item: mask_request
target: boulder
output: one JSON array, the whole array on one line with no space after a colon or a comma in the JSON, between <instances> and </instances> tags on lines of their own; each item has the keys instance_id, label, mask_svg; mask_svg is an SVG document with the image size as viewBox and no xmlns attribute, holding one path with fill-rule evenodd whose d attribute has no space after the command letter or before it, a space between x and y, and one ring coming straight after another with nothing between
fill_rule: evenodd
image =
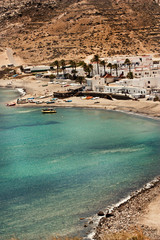
<instances>
[{"instance_id":1,"label":"boulder","mask_svg":"<svg viewBox=\"0 0 160 240\"><path fill-rule=\"evenodd\" d=\"M106 219L107 218L114 216L115 215L111 213L107 213L106 215Z\"/></svg>"},{"instance_id":2,"label":"boulder","mask_svg":"<svg viewBox=\"0 0 160 240\"><path fill-rule=\"evenodd\" d=\"M104 216L104 212L103 211L99 211L98 214L98 216Z\"/></svg>"}]
</instances>

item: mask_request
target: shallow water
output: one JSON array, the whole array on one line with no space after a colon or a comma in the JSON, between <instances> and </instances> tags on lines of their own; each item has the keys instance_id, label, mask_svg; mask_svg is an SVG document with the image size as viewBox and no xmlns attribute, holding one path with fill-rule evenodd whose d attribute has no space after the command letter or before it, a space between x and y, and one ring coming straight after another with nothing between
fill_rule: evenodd
<instances>
[{"instance_id":1,"label":"shallow water","mask_svg":"<svg viewBox=\"0 0 160 240\"><path fill-rule=\"evenodd\" d=\"M57 109L57 114L41 114L40 108L13 108L5 107L4 103L16 97L16 93L12 90L6 90L2 89L0 93L0 171L1 193L0 212L1 210L1 224L0 229L1 235L1 239L7 239L14 235L22 239L36 239L53 235L62 235L71 234L84 236L88 230L83 228L84 222L79 220L82 217L90 217L98 211L111 204L118 202L119 200L160 174L160 121L159 121L122 113L101 110L71 109Z\"/></svg>"}]
</instances>

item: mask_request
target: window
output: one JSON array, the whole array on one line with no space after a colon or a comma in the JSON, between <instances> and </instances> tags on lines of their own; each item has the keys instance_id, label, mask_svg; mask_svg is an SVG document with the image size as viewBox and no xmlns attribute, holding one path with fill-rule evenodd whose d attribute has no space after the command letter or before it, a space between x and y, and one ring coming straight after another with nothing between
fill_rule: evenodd
<instances>
[{"instance_id":1,"label":"window","mask_svg":"<svg viewBox=\"0 0 160 240\"><path fill-rule=\"evenodd\" d=\"M150 84L150 81L148 81L148 84Z\"/></svg>"}]
</instances>

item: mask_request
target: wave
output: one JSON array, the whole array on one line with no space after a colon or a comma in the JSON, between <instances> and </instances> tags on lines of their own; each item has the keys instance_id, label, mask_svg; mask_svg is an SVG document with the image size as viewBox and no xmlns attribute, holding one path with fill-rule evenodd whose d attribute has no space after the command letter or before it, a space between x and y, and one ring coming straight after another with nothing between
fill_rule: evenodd
<instances>
[{"instance_id":1,"label":"wave","mask_svg":"<svg viewBox=\"0 0 160 240\"><path fill-rule=\"evenodd\" d=\"M143 144L138 147L121 148L111 149L102 150L91 153L94 154L99 154L114 153L121 153L125 152L123 153L129 152L133 152L142 151L144 149L144 145Z\"/></svg>"},{"instance_id":2,"label":"wave","mask_svg":"<svg viewBox=\"0 0 160 240\"><path fill-rule=\"evenodd\" d=\"M20 94L20 95L24 96L26 93L24 89L22 88L16 88L16 89Z\"/></svg>"},{"instance_id":3,"label":"wave","mask_svg":"<svg viewBox=\"0 0 160 240\"><path fill-rule=\"evenodd\" d=\"M34 109L30 110L19 111L15 112L19 114L24 113L28 113L37 111L39 109L36 109L32 110Z\"/></svg>"}]
</instances>

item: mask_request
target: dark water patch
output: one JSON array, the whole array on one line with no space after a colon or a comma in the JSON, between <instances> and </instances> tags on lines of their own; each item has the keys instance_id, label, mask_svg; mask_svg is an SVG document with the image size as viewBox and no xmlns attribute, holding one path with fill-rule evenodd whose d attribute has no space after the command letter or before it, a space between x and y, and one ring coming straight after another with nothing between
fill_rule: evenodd
<instances>
[{"instance_id":1,"label":"dark water patch","mask_svg":"<svg viewBox=\"0 0 160 240\"><path fill-rule=\"evenodd\" d=\"M41 123L39 122L31 124L27 124L21 125L23 124L19 125L16 125L8 127L4 126L1 128L0 129L1 131L9 129L21 128L22 126L22 128L25 127L31 127L38 126L42 126L53 125L61 123L57 121L49 121L44 123Z\"/></svg>"}]
</instances>

